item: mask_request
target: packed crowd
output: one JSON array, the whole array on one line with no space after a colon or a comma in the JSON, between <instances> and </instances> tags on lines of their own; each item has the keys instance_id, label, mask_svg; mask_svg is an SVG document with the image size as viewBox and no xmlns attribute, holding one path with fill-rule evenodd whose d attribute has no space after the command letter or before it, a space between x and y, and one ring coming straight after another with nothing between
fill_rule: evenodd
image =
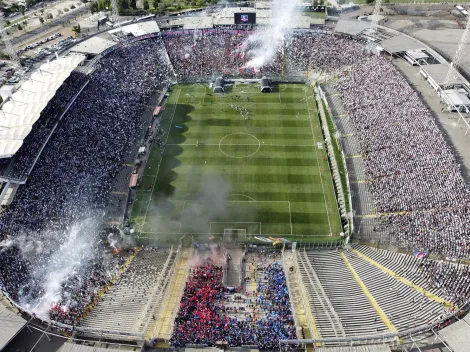
<instances>
[{"instance_id":1,"label":"packed crowd","mask_svg":"<svg viewBox=\"0 0 470 352\"><path fill-rule=\"evenodd\" d=\"M355 136L359 141L369 188L373 196L378 213L382 215L382 223L376 230L389 232L392 244L415 249L424 248L436 253L460 257L470 255L470 219L469 215L470 191L461 174L461 167L435 122L434 118L421 101L418 94L399 73L388 60L378 56L371 56L360 60L341 76L336 85L348 112L348 116L356 131Z\"/></svg>"},{"instance_id":2,"label":"packed crowd","mask_svg":"<svg viewBox=\"0 0 470 352\"><path fill-rule=\"evenodd\" d=\"M163 37L167 51L175 71L180 79L207 78L217 77L221 75L228 77L235 75L238 76L252 76L257 72L250 67L245 67L252 57L251 52L256 45L256 41L246 41L249 37L249 33L245 31L235 30L208 30L206 31L195 31L182 35L168 35ZM258 70L262 73L275 73L280 74L282 69L282 48L280 45L272 60Z\"/></svg>"},{"instance_id":3,"label":"packed crowd","mask_svg":"<svg viewBox=\"0 0 470 352\"><path fill-rule=\"evenodd\" d=\"M440 295L447 300L456 304L460 307L468 301L470 297L470 273L468 265L464 265L459 263L453 262L440 261L430 260L426 258L421 261L419 265L419 268L424 276L428 285L433 289L440 291Z\"/></svg>"},{"instance_id":4,"label":"packed crowd","mask_svg":"<svg viewBox=\"0 0 470 352\"><path fill-rule=\"evenodd\" d=\"M28 172L31 168L40 150L46 141L53 129L54 125L58 122L60 117L74 97L85 84L87 77L82 73L74 71L65 81L41 113L39 120L33 125L33 129L25 139L22 146L15 155L9 161L8 167L2 172L2 176L12 179L23 180L26 178Z\"/></svg>"},{"instance_id":5,"label":"packed crowd","mask_svg":"<svg viewBox=\"0 0 470 352\"><path fill-rule=\"evenodd\" d=\"M19 189L13 202L3 213L0 222L0 287L15 301L38 302L48 288L42 287L52 255L66 242L71 226L88 218L102 219L122 158L136 144L140 131L147 126L139 114L152 92L167 83L173 72L183 79L195 77L215 77L219 75L253 75L253 71L240 71L251 58L250 53L256 41L247 46L243 44L251 33L239 31L195 31L181 35L171 35L150 39L124 46L100 60L86 87L65 115L40 157L26 184ZM362 44L328 34L295 32L287 35L270 63L261 68L261 72L279 74L285 61L287 72L313 70L327 74L341 74L336 86L340 93L359 140L369 186L382 221L377 231L389 231L392 244L414 248L425 248L431 251L457 257L468 256L470 252L470 194L460 172L460 166L431 115L414 91L386 59L367 55ZM226 315L222 306L226 290L221 284L221 269L211 264L195 269L186 287L171 342L177 347L192 343L213 345L215 341L225 340L232 346L255 344L264 349L270 349L280 337L291 338L295 336L282 269L278 264L265 267L267 284L260 284L256 304L267 312L266 319L239 321ZM50 316L61 321L74 323L98 289L109 280L119 261L106 255L99 237L95 240L88 267L84 266L62 282L60 298L54 302ZM46 109L46 133L84 81L84 77L74 74ZM19 153L27 165L34 153ZM443 282L449 287L456 287L453 282ZM172 68L167 61L167 53L172 63ZM24 149L30 144L26 139ZM11 172L25 173L16 169Z\"/></svg>"},{"instance_id":6,"label":"packed crowd","mask_svg":"<svg viewBox=\"0 0 470 352\"><path fill-rule=\"evenodd\" d=\"M265 266L263 277L259 279L257 288L253 298L255 308L253 314L247 314L245 321L229 315L229 311L224 304L229 290L222 285L223 268L209 264L193 269L186 285L170 342L174 347L182 347L189 344L213 346L219 341L227 343L229 347L239 347L244 345L255 346L262 350L272 350L278 348L278 340L283 339L296 339L296 334L290 304L285 275L281 265L276 261Z\"/></svg>"},{"instance_id":7,"label":"packed crowd","mask_svg":"<svg viewBox=\"0 0 470 352\"><path fill-rule=\"evenodd\" d=\"M282 72L289 75L294 75L302 73L300 77L304 78L307 70L312 69L325 75L335 73L355 63L358 56L365 54L363 45L344 38L334 36L330 34L308 31L301 31L286 32L283 39L271 41L274 48L272 57L265 61L264 65L256 69L248 66L255 55L260 53L258 49L261 42L262 32L251 33L238 30L207 30L172 34L164 37L164 42L175 71L180 79L207 78L213 78L222 75L226 77L237 76L253 77L255 75L272 74L280 76Z\"/></svg>"},{"instance_id":8,"label":"packed crowd","mask_svg":"<svg viewBox=\"0 0 470 352\"><path fill-rule=\"evenodd\" d=\"M100 60L86 87L78 97L60 123L42 153L26 184L19 188L13 202L3 213L0 222L0 287L14 300L32 307L39 303L51 288L43 286L49 276L48 268L54 268L55 254L70 245L75 225L84 223L84 219L93 219L100 223L122 159L133 147L147 123L141 120L140 113L153 91L167 84L169 67L161 38L155 38L122 47ZM54 299L54 307L61 307L50 311L50 317L72 324L92 298L93 294L111 277L120 261L109 257L105 243L98 234L100 226L83 229L84 236L75 237L77 251L80 247L80 241L90 241L90 236L84 235L88 231L96 231L90 251L86 251L76 267L70 268L70 273L61 278L61 287L54 289L59 291L59 298ZM58 96L64 100L47 109L54 119L70 98L73 92Z\"/></svg>"},{"instance_id":9,"label":"packed crowd","mask_svg":"<svg viewBox=\"0 0 470 352\"><path fill-rule=\"evenodd\" d=\"M324 79L329 74L334 74L345 69L355 63L357 59L365 54L363 44L330 34L306 31L300 32L293 32L286 43L287 65L287 72L292 73L299 72L304 72L310 69L318 74L322 74Z\"/></svg>"}]
</instances>

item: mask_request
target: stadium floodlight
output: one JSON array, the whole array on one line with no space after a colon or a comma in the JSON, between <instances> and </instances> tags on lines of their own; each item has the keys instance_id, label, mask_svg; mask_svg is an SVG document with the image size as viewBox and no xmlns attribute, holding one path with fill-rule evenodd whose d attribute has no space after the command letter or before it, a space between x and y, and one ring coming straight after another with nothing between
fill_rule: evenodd
<instances>
[{"instance_id":1,"label":"stadium floodlight","mask_svg":"<svg viewBox=\"0 0 470 352\"><path fill-rule=\"evenodd\" d=\"M370 35L372 36L376 33L379 19L380 17L380 11L382 0L376 0L375 3L374 10L372 16L371 25L369 31Z\"/></svg>"},{"instance_id":2,"label":"stadium floodlight","mask_svg":"<svg viewBox=\"0 0 470 352\"><path fill-rule=\"evenodd\" d=\"M5 45L6 50L9 57L10 57L11 61L15 61L14 62L17 67L21 67L21 64L18 56L11 42L8 34L5 28L4 27L3 19L0 19L0 29L1 37Z\"/></svg>"},{"instance_id":3,"label":"stadium floodlight","mask_svg":"<svg viewBox=\"0 0 470 352\"><path fill-rule=\"evenodd\" d=\"M465 47L470 26L470 17L467 17L467 23L464 32L461 37L459 44L455 53L453 57L443 85L444 89L450 88L453 82L454 83L458 76L458 67L460 63L461 58L463 55Z\"/></svg>"},{"instance_id":4,"label":"stadium floodlight","mask_svg":"<svg viewBox=\"0 0 470 352\"><path fill-rule=\"evenodd\" d=\"M376 0L375 3L374 9L371 18L371 24L369 28L368 33L369 37L374 38L377 31L378 24L379 20L381 17L380 12L382 1L383 0ZM376 52L376 46L374 42L370 40L367 46L367 49L373 52Z\"/></svg>"},{"instance_id":5,"label":"stadium floodlight","mask_svg":"<svg viewBox=\"0 0 470 352\"><path fill-rule=\"evenodd\" d=\"M111 0L112 10L112 14L111 14L114 26L117 27L119 27L119 9L117 0Z\"/></svg>"}]
</instances>

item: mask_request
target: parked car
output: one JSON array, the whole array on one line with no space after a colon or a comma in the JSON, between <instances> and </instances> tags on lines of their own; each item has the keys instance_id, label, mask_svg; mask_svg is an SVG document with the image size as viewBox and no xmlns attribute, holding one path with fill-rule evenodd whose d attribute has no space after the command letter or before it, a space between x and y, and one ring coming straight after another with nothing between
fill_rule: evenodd
<instances>
[{"instance_id":1,"label":"parked car","mask_svg":"<svg viewBox=\"0 0 470 352\"><path fill-rule=\"evenodd\" d=\"M15 84L13 83L17 83L19 82L19 78L15 76L15 77L10 78L7 82L10 83Z\"/></svg>"}]
</instances>

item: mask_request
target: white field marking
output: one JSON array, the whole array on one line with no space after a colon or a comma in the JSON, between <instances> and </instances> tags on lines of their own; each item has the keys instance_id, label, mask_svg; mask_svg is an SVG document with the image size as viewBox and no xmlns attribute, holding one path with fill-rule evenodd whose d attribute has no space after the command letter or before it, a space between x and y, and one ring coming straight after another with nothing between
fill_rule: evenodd
<instances>
[{"instance_id":1,"label":"white field marking","mask_svg":"<svg viewBox=\"0 0 470 352\"><path fill-rule=\"evenodd\" d=\"M261 146L261 143L259 139L253 135L249 134L250 133L237 132L235 133L229 134L225 136L220 140L219 144L219 148L220 152L229 157L234 158L240 159L241 158L247 158L252 156L258 152ZM238 156L233 156L224 152L221 147L222 143L223 140L228 137L232 135L236 135L237 134L241 134L248 135L254 138L258 141L258 147L255 152L252 153L248 155L244 156L236 157ZM255 144L247 144L250 145L257 145ZM234 144L227 144L230 145L236 145Z\"/></svg>"},{"instance_id":2,"label":"white field marking","mask_svg":"<svg viewBox=\"0 0 470 352\"><path fill-rule=\"evenodd\" d=\"M226 234L224 233L212 233L211 228L212 224L259 224L260 231L260 235L262 234L261 231L261 222L210 222L209 233L209 235L218 234ZM247 234L246 232L245 235Z\"/></svg>"},{"instance_id":3,"label":"white field marking","mask_svg":"<svg viewBox=\"0 0 470 352\"><path fill-rule=\"evenodd\" d=\"M242 196L247 198L251 200L252 201L256 202L256 200L251 197L248 196L243 194L229 194L231 195L227 195L226 198L228 198L232 196Z\"/></svg>"},{"instance_id":4,"label":"white field marking","mask_svg":"<svg viewBox=\"0 0 470 352\"><path fill-rule=\"evenodd\" d=\"M201 106L205 105L204 104L205 99L206 95L206 88L204 84L204 94Z\"/></svg>"},{"instance_id":5,"label":"white field marking","mask_svg":"<svg viewBox=\"0 0 470 352\"><path fill-rule=\"evenodd\" d=\"M270 144L262 143L262 146L266 146L287 147L311 147L316 146L313 144L298 145L282 144ZM167 146L195 146L195 144L193 143L182 143L178 144L167 144ZM227 144L227 146L248 146L259 145L255 143L254 143L252 144ZM219 143L203 143L204 146L218 146L221 144Z\"/></svg>"},{"instance_id":6,"label":"white field marking","mask_svg":"<svg viewBox=\"0 0 470 352\"><path fill-rule=\"evenodd\" d=\"M147 205L146 210L143 221L141 227L141 232L146 222L146 219L153 194L154 188L157 178L161 164L162 163L164 154L169 136L170 135L172 126L173 120L177 107L181 91L181 89L179 89L175 104L175 106L172 115L171 114L170 124L166 137L165 143L163 147L161 159L160 160L157 168L157 172L155 176L154 180L152 184L151 193L149 201Z\"/></svg>"},{"instance_id":7,"label":"white field marking","mask_svg":"<svg viewBox=\"0 0 470 352\"><path fill-rule=\"evenodd\" d=\"M291 232L291 236L293 233L293 229L292 220L291 209L291 205L290 200L288 203L289 207L290 222Z\"/></svg>"},{"instance_id":8,"label":"white field marking","mask_svg":"<svg viewBox=\"0 0 470 352\"><path fill-rule=\"evenodd\" d=\"M279 88L278 94L279 92L278 96L279 94L279 103L282 103L281 98L280 90L281 91Z\"/></svg>"},{"instance_id":9,"label":"white field marking","mask_svg":"<svg viewBox=\"0 0 470 352\"><path fill-rule=\"evenodd\" d=\"M176 235L180 235L180 233L163 232L159 231L161 232L140 232L140 235L135 236L138 238L148 238L144 236L141 236L141 234L145 234L154 235L159 234ZM310 235L302 234L296 234L296 236L313 237L325 237L328 235L316 234L308 234ZM192 233L190 234L197 235L222 235L225 233L210 233L202 232L200 233ZM288 236L292 235L288 233L286 234L272 234L275 236Z\"/></svg>"},{"instance_id":10,"label":"white field marking","mask_svg":"<svg viewBox=\"0 0 470 352\"><path fill-rule=\"evenodd\" d=\"M183 221L185 207L186 201L185 199L184 202L183 207L180 220L179 232L181 235L181 232Z\"/></svg>"},{"instance_id":11,"label":"white field marking","mask_svg":"<svg viewBox=\"0 0 470 352\"><path fill-rule=\"evenodd\" d=\"M331 234L332 232L330 219L328 207L326 199L325 191L322 174L321 172L320 165L317 148L314 147L317 161L318 169L321 181L322 188L325 205L327 216L329 228L329 233ZM307 104L307 109L309 114L310 120L310 125L312 133L312 138L315 143L315 141L314 132L312 124L312 119L308 103L308 98L305 90L304 92L305 97Z\"/></svg>"}]
</instances>

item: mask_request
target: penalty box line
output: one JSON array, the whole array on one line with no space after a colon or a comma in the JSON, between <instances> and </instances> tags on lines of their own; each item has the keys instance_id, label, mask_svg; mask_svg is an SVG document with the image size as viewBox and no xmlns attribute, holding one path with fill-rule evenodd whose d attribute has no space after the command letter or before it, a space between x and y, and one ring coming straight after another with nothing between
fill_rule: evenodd
<instances>
[{"instance_id":1,"label":"penalty box line","mask_svg":"<svg viewBox=\"0 0 470 352\"><path fill-rule=\"evenodd\" d=\"M291 209L291 202L289 201L263 201L250 200L246 201L227 201L230 203L287 203L288 205L289 214L290 230L292 236L293 234L292 216ZM183 225L184 211L186 206L186 202L189 201L194 201L192 200L184 200L183 207L180 220L179 233L179 234L183 233L181 232ZM216 223L214 222L210 222L209 234L211 234L211 223ZM238 222L241 223L251 223L249 222ZM261 233L261 224L260 226L260 235ZM230 222L233 223L238 223L236 222ZM231 223L229 222L224 222L227 223ZM258 222L253 222L256 223L260 223Z\"/></svg>"},{"instance_id":2,"label":"penalty box line","mask_svg":"<svg viewBox=\"0 0 470 352\"><path fill-rule=\"evenodd\" d=\"M212 233L212 224L259 224L259 234L261 237L262 233L262 223L260 222L210 222L209 231L209 233L210 235L215 234L220 234L218 233ZM235 230L239 230L237 229L232 229ZM249 233L244 233L247 234Z\"/></svg>"}]
</instances>

